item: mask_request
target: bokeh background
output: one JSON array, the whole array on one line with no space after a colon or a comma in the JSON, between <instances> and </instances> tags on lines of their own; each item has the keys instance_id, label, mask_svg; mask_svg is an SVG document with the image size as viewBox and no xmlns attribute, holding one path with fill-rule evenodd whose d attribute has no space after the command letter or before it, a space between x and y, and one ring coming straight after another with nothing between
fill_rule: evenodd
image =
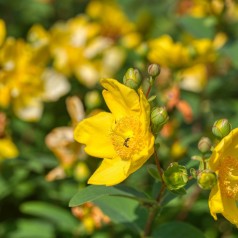
<instances>
[{"instance_id":1,"label":"bokeh background","mask_svg":"<svg viewBox=\"0 0 238 238\"><path fill-rule=\"evenodd\" d=\"M72 209L68 206L70 199L81 188L87 186L87 180L100 161L86 155L82 147L73 140L73 129L80 120L107 108L101 95L100 78L113 77L121 82L128 68L138 68L144 78L143 89L147 90L147 68L150 63L158 63L162 68L150 95L156 95L153 105L166 106L170 119L155 140L160 144L159 157L164 168L171 162L178 162L189 168L198 168L198 161L190 160L192 156L198 154L197 143L202 136L207 136L216 142L211 132L214 121L221 118L227 118L235 129L238 125L238 3L234 0L171 0L163 1L149 0L92 1L80 0L0 0L0 199L0 238L52 238L91 237L95 238L124 237L140 237L132 224L140 216L135 212L129 216L118 219L119 210L109 216L92 202ZM238 230L221 216L217 222L210 215L207 203L209 191L202 191L193 180L188 187L186 196L176 196L164 207L157 221L158 226L170 221L183 221L197 228L208 238L238 238ZM144 167L128 178L124 183L152 195L159 189Z\"/></svg>"}]
</instances>

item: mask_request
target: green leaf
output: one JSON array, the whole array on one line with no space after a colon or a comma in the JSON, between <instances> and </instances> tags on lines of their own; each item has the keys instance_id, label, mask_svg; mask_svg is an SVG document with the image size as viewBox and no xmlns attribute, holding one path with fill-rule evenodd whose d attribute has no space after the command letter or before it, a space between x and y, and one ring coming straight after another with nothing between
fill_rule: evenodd
<instances>
[{"instance_id":1,"label":"green leaf","mask_svg":"<svg viewBox=\"0 0 238 238\"><path fill-rule=\"evenodd\" d=\"M185 195L186 193L186 189L184 188L180 188L180 189L175 190L171 190L169 191L177 195Z\"/></svg>"},{"instance_id":2,"label":"green leaf","mask_svg":"<svg viewBox=\"0 0 238 238\"><path fill-rule=\"evenodd\" d=\"M93 202L100 208L114 223L123 224L129 228L133 231L139 233L141 233L143 229L148 215L146 209L138 205L140 205L138 201L122 197L113 197L107 196L99 199Z\"/></svg>"},{"instance_id":3,"label":"green leaf","mask_svg":"<svg viewBox=\"0 0 238 238\"><path fill-rule=\"evenodd\" d=\"M214 27L216 22L215 18L195 18L190 16L186 16L179 19L179 22L183 28L191 34L196 38L212 38L214 34Z\"/></svg>"},{"instance_id":4,"label":"green leaf","mask_svg":"<svg viewBox=\"0 0 238 238\"><path fill-rule=\"evenodd\" d=\"M238 53L238 45L236 41L235 43L227 45L222 51L223 52L230 58L233 64L236 69L238 68L238 56L237 51Z\"/></svg>"},{"instance_id":5,"label":"green leaf","mask_svg":"<svg viewBox=\"0 0 238 238\"><path fill-rule=\"evenodd\" d=\"M159 173L158 170L157 166L153 164L149 164L147 167L147 169L150 175L156 180L161 181L161 178Z\"/></svg>"},{"instance_id":6,"label":"green leaf","mask_svg":"<svg viewBox=\"0 0 238 238\"><path fill-rule=\"evenodd\" d=\"M32 201L30 202L26 202L21 205L20 210L24 213L35 216L43 218L49 220L55 224L59 227L63 229L68 230L74 229L77 225L78 224L77 220L73 217L70 211L71 210L66 210L62 208L48 203L36 201Z\"/></svg>"},{"instance_id":7,"label":"green leaf","mask_svg":"<svg viewBox=\"0 0 238 238\"><path fill-rule=\"evenodd\" d=\"M16 231L11 232L9 236L9 238L32 238L30 237L39 238L50 238L54 237L54 227L46 222L44 222L41 220L34 219L36 220L19 219L21 220L18 220L16 225L17 227Z\"/></svg>"},{"instance_id":8,"label":"green leaf","mask_svg":"<svg viewBox=\"0 0 238 238\"><path fill-rule=\"evenodd\" d=\"M183 222L170 222L163 224L155 227L155 228L152 235L153 238L166 238L170 237L177 238L185 238L183 237L190 238L205 238L205 236L200 230L193 226L187 223Z\"/></svg>"},{"instance_id":9,"label":"green leaf","mask_svg":"<svg viewBox=\"0 0 238 238\"><path fill-rule=\"evenodd\" d=\"M155 95L153 95L149 97L148 102L151 102L156 99L157 96Z\"/></svg>"},{"instance_id":10,"label":"green leaf","mask_svg":"<svg viewBox=\"0 0 238 238\"><path fill-rule=\"evenodd\" d=\"M108 195L115 196L121 196L131 198L140 201L151 203L153 203L153 200L148 199L148 198L145 194L138 191L132 188L121 185L118 185L114 187L110 186L96 185L91 185L87 187L82 189L77 193L76 193L70 201L69 204L70 207L78 206L83 204L86 202L93 201Z\"/></svg>"}]
</instances>

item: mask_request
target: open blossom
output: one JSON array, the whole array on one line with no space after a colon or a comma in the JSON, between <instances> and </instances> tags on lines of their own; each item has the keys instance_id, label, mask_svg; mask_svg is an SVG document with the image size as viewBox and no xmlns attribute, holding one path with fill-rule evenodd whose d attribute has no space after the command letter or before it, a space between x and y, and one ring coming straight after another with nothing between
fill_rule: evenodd
<instances>
[{"instance_id":1,"label":"open blossom","mask_svg":"<svg viewBox=\"0 0 238 238\"><path fill-rule=\"evenodd\" d=\"M218 181L211 191L209 199L209 206L211 214L217 220L217 213L221 213L224 217L232 223L238 226L238 209L237 205L238 199L238 127L230 132L227 136L225 136L215 148L209 161L210 169L217 173Z\"/></svg>"},{"instance_id":2,"label":"open blossom","mask_svg":"<svg viewBox=\"0 0 238 238\"><path fill-rule=\"evenodd\" d=\"M88 182L90 184L106 185L108 186L117 184L121 182L138 169L150 158L154 151L154 137L151 132L150 127L150 107L146 98L141 89L137 92L113 79L101 79L101 84L105 89L103 92L103 96L111 113L105 112L101 112L91 117L84 120L77 125L74 134L75 139L79 142L86 145L85 150L89 155L96 157L103 158L103 160L100 166L90 178Z\"/></svg>"}]
</instances>

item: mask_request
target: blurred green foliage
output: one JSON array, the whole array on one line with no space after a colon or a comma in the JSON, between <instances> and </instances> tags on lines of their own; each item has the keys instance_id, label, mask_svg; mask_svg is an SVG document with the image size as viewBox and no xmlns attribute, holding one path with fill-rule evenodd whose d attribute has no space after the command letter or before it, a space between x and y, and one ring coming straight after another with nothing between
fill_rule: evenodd
<instances>
[{"instance_id":1,"label":"blurred green foliage","mask_svg":"<svg viewBox=\"0 0 238 238\"><path fill-rule=\"evenodd\" d=\"M96 191L85 195L85 201L91 201L91 196L106 194L93 202L111 219L112 223L106 224L92 233L88 233L82 221L72 214L69 202L75 194L81 199L80 188L86 187L86 182L77 180L72 171L66 171L66 176L62 179L47 182L46 176L53 169L59 165L59 161L45 143L46 136L54 127L69 126L71 119L67 111L65 101L68 96L77 95L83 100L85 112L88 116L95 108L88 103L84 101L88 92L95 90L101 94L101 86L96 83L92 89L76 79L75 75L68 79L72 89L57 101L51 102L44 102L44 108L42 116L38 122L27 122L20 119L13 113L12 108L4 111L9 119L7 130L19 150L19 158L2 160L0 164L0 237L7 238L56 238L85 237L100 238L119 237L130 238L139 237L145 224L148 213L146 207L140 206L143 199L153 200L158 192L161 184L148 174L146 166L142 168L128 178L126 185L137 189L137 195L133 195L135 191L129 191L126 197L119 196L121 191L111 194L107 191ZM234 128L238 126L238 19L230 20L221 13L219 17L209 14L198 18L188 14L180 15L174 14L180 1L167 1L123 0L117 2L130 20L136 23L138 32L142 35L142 40L148 41L168 33L176 42L180 42L188 35L196 39L213 39L218 31L226 34L227 40L223 46L217 50L219 56L216 61L208 70L212 71L205 86L199 92L181 88L180 97L188 103L192 109L193 121L187 123L179 110L172 108L169 112L170 119L174 122L172 129L175 133L170 137L159 137L155 140L160 144L159 153L162 165L166 168L171 161L178 161L187 167L198 167L197 161L190 160L192 156L197 153L197 142L201 136L212 136L211 128L214 121L220 118L228 118ZM238 236L238 230L221 216L217 222L210 215L207 203L209 192L200 190L193 180L186 186L187 192L185 196L179 196L167 191L163 202L166 207L160 210L160 216L156 218L156 226L151 237L174 237L234 238ZM0 0L0 17L5 21L7 29L7 35L19 38L26 38L28 32L33 24L40 24L48 30L58 21L66 21L84 12L90 1L84 0L12 0L8 1ZM146 75L145 69L149 62L148 58L133 48L127 48L125 61L113 77L121 81L126 70L131 67L138 67ZM161 106L165 105L163 84L159 84L150 92L158 97L152 102ZM99 163L88 157L86 164L92 173ZM172 79L169 83L176 81L176 72L172 72ZM99 100L100 109L106 109L106 105ZM140 199L139 193L143 193L144 197Z\"/></svg>"}]
</instances>

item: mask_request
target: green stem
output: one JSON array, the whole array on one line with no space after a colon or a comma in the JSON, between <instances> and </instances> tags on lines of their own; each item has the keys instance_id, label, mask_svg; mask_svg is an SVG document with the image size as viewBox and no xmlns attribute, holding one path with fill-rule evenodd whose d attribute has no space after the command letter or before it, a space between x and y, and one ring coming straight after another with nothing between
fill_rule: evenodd
<instances>
[{"instance_id":1,"label":"green stem","mask_svg":"<svg viewBox=\"0 0 238 238\"><path fill-rule=\"evenodd\" d=\"M158 195L156 199L156 206L152 206L150 211L144 230L144 234L143 232L142 238L145 238L151 235L152 229L153 224L157 214L159 210L159 206L161 203L166 187L165 183L164 183L162 178L163 172L162 168L161 168L157 152L155 149L154 156L155 162L158 170L161 177L162 185Z\"/></svg>"},{"instance_id":2,"label":"green stem","mask_svg":"<svg viewBox=\"0 0 238 238\"><path fill-rule=\"evenodd\" d=\"M151 90L152 86L150 85L148 89L146 95L146 97L147 99Z\"/></svg>"}]
</instances>

